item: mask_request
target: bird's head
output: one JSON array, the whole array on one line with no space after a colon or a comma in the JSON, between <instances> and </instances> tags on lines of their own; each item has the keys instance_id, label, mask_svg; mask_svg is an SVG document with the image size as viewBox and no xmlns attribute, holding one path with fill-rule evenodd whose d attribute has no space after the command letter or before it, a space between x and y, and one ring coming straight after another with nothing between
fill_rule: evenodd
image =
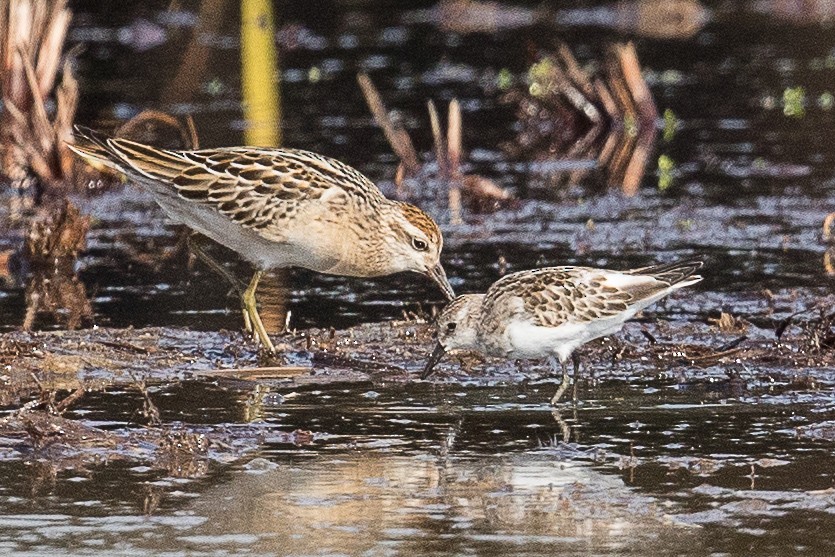
<instances>
[{"instance_id":1,"label":"bird's head","mask_svg":"<svg viewBox=\"0 0 835 557\"><path fill-rule=\"evenodd\" d=\"M388 240L391 257L387 264L393 272L402 271L411 271L426 275L436 283L443 292L447 299L452 300L455 296L440 260L440 256L443 245L443 239L439 227L430 216L420 209L411 204L395 202L394 218L391 227L391 234Z\"/></svg>"},{"instance_id":2,"label":"bird's head","mask_svg":"<svg viewBox=\"0 0 835 557\"><path fill-rule=\"evenodd\" d=\"M466 294L458 297L446 306L435 322L437 343L425 366L421 377L425 378L432 374L433 369L447 351L463 349L477 349L477 325L480 318L483 294Z\"/></svg>"}]
</instances>

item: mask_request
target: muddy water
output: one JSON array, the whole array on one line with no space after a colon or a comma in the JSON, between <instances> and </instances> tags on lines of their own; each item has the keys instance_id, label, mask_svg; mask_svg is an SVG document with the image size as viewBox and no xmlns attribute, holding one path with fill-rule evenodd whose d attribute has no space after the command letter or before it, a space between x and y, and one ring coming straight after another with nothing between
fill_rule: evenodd
<instances>
[{"instance_id":1,"label":"muddy water","mask_svg":"<svg viewBox=\"0 0 835 557\"><path fill-rule=\"evenodd\" d=\"M756 553L825 553L829 543L825 535L833 512L831 439L817 439L807 425L820 419L814 408L826 401L810 395L790 403L779 397L711 401L681 391L673 385L650 381L634 391L601 388L585 393L585 403L556 417L543 402L542 386L471 389L460 386L432 387L425 385L382 391L350 389L290 394L265 400L260 410L261 448L244 462L218 467L198 479L176 478L141 466L109 465L56 473L45 464L13 462L0 463L3 540L10 554L43 553L73 554L187 551L201 556L232 553L312 555L401 554L644 554L649 546L654 554ZM210 416L229 421L245 402L204 384L189 384L189 395L164 401L164 418L203 423ZM313 437L299 446L274 435L296 428L312 431ZM226 409L218 413L189 404L199 400L223 400ZM92 420L108 410L93 406ZM570 430L567 444L558 417Z\"/></svg>"},{"instance_id":2,"label":"muddy water","mask_svg":"<svg viewBox=\"0 0 835 557\"><path fill-rule=\"evenodd\" d=\"M592 362L603 378L582 388L580 406L555 416L546 404L554 383L522 380L472 383L454 373L438 384L352 386L263 392L198 381L153 390L164 420L199 427L240 428L249 446L245 458L227 463L212 459L193 474L116 461L65 468L39 453L0 457L0 547L9 554L381 555L442 554L828 554L834 513L832 372L800 365L778 371L753 364L663 370L630 361L617 381L605 378L609 362ZM671 138L658 142L639 196L628 198L601 188L594 175L578 187L545 192L522 162L505 159L497 145L514 137L512 109L499 104L492 83L501 68L521 77L528 43L549 41L550 29L499 34L494 37L445 35L389 2L385 8L317 2L315 11L278 3L283 33L281 101L285 144L335 155L389 186L397 163L370 117L353 78L358 68L369 71L390 107L400 110L420 150L430 148L425 99L462 99L465 141L473 168L527 199L517 207L493 216L471 216L465 225L445 226L445 264L458 291L480 291L504 272L557 262L627 267L699 252L707 257L706 281L656 310L672 339L681 328L727 311L757 324L756 334L766 337L780 318L811 305L833 287L825 268L820 223L835 206L832 112L827 101L835 75L833 27L796 27L776 17L721 13L690 41L637 40L639 55L661 110L670 108L679 121ZM110 128L149 106L194 115L203 146L241 143L239 48L234 17L204 37L213 61L193 92L166 93L162 76L172 76L187 45L197 6L172 14L153 7L94 11L94 2L80 2L70 41L87 45L78 62L82 93L79 122ZM176 248L178 232L142 194L127 187L77 199L96 220L78 270L94 301L97 324L116 327L173 326L202 330L237 329L240 317L224 283L199 264L190 270ZM440 299L419 276L366 281L292 272L287 293L294 327L339 327L394 318ZM132 390L92 395L69 416L112 431L134 428L140 400ZM583 61L598 57L613 32L581 26L560 33ZM0 292L0 329L19 327L24 309L22 284L11 284ZM785 90L798 87L805 89L805 117L787 116L782 105ZM675 162L673 187L659 192L655 160L663 153ZM727 374L742 375L750 389L726 389ZM15 248L20 237L12 230L0 237L0 249ZM246 269L219 253L242 276ZM287 432L310 431L289 442Z\"/></svg>"}]
</instances>

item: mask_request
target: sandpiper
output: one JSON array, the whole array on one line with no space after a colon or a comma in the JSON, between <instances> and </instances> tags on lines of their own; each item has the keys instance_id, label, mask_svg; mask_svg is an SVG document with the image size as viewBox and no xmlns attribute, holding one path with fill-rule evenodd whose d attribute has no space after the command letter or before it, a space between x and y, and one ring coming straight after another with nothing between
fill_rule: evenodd
<instances>
[{"instance_id":1,"label":"sandpiper","mask_svg":"<svg viewBox=\"0 0 835 557\"><path fill-rule=\"evenodd\" d=\"M439 259L443 242L441 232L432 218L415 206L385 198L377 187L359 171L334 159L303 150L276 148L236 147L194 150L167 150L124 139L110 138L88 130L77 129L77 144L69 147L84 159L95 161L125 175L150 193L169 217L235 251L257 268L242 297L245 326L272 353L274 348L256 310L255 291L263 272L274 268L301 267L328 274L364 277L376 277L404 271L418 272L432 278L449 300L455 297Z\"/></svg>"},{"instance_id":2,"label":"sandpiper","mask_svg":"<svg viewBox=\"0 0 835 557\"><path fill-rule=\"evenodd\" d=\"M483 294L468 294L457 297L445 308L436 321L438 343L425 366L422 377L427 378L447 350L474 350L489 355L516 358L547 358L554 372L562 367L562 382L550 402L555 405L567 388L569 379L566 363L570 357L574 360L575 378L580 365L574 350L588 341L617 332L625 322L645 307L679 289L699 282L703 277L694 274L704 263L699 259L689 259L677 262L623 271L567 266L522 271L507 275L496 282Z\"/></svg>"}]
</instances>

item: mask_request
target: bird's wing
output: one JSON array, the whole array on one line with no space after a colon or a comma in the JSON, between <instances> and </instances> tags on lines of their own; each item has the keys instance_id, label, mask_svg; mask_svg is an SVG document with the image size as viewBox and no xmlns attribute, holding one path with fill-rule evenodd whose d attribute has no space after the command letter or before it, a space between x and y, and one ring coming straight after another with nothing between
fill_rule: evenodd
<instances>
[{"instance_id":1,"label":"bird's wing","mask_svg":"<svg viewBox=\"0 0 835 557\"><path fill-rule=\"evenodd\" d=\"M552 267L514 273L499 280L486 293L484 304L486 314L511 313L538 326L555 327L565 323L585 323L623 314L641 301L662 293L669 288L670 284L650 276L632 275L621 272L581 267Z\"/></svg>"},{"instance_id":2,"label":"bird's wing","mask_svg":"<svg viewBox=\"0 0 835 557\"><path fill-rule=\"evenodd\" d=\"M156 191L208 205L242 226L252 229L263 236L271 236L270 228L316 206L325 214L351 200L358 203L376 204L384 198L378 188L360 172L334 159L310 152L292 149L239 147L182 151L162 149L125 139L109 138L78 128L77 135L82 141L73 149L87 160L97 161L118 171L144 179L145 184L150 182Z\"/></svg>"},{"instance_id":3,"label":"bird's wing","mask_svg":"<svg viewBox=\"0 0 835 557\"><path fill-rule=\"evenodd\" d=\"M267 228L274 222L293 217L295 213L303 210L306 202L319 202L333 205L344 203L348 197L370 203L378 201L382 195L374 184L358 171L336 160L309 152L290 149L226 148L191 151L169 151L122 139L111 139L107 141L108 148L136 171L148 177L170 184L182 198L211 205L240 225L257 230Z\"/></svg>"}]
</instances>

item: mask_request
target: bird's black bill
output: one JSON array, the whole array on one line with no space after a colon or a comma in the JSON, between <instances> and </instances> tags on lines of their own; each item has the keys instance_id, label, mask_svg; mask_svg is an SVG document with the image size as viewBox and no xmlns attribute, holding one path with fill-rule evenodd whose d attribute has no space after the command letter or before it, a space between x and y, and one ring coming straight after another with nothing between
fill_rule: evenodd
<instances>
[{"instance_id":1,"label":"bird's black bill","mask_svg":"<svg viewBox=\"0 0 835 557\"><path fill-rule=\"evenodd\" d=\"M455 294L448 280L445 272L441 264L439 262L435 267L427 271L426 275L432 279L439 287L443 292L446 298L451 301L455 298Z\"/></svg>"},{"instance_id":2,"label":"bird's black bill","mask_svg":"<svg viewBox=\"0 0 835 557\"><path fill-rule=\"evenodd\" d=\"M444 355L446 351L444 347L438 342L433 351L429 357L427 362L421 375L421 379L425 379L429 377L433 372L434 368L440 360Z\"/></svg>"}]
</instances>

